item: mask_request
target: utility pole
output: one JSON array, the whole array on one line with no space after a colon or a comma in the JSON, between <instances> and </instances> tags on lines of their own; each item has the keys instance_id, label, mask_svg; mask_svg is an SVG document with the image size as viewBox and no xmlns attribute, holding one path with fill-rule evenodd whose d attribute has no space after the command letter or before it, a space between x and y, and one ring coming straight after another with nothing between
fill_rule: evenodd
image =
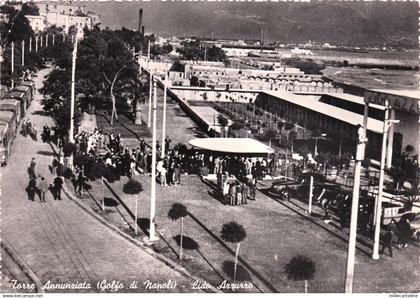
<instances>
[{"instance_id":1,"label":"utility pole","mask_svg":"<svg viewBox=\"0 0 420 298\"><path fill-rule=\"evenodd\" d=\"M22 55L21 60L22 67L24 66L24 62L25 50L25 42L26 41L22 40L21 47L22 47L21 54Z\"/></svg>"},{"instance_id":2,"label":"utility pole","mask_svg":"<svg viewBox=\"0 0 420 298\"><path fill-rule=\"evenodd\" d=\"M150 39L148 42L148 46L147 59L150 60Z\"/></svg>"},{"instance_id":3,"label":"utility pole","mask_svg":"<svg viewBox=\"0 0 420 298\"><path fill-rule=\"evenodd\" d=\"M152 242L153 241L157 241L158 239L155 234L155 214L156 192L156 160L157 150L156 146L157 140L156 136L157 124L156 118L157 114L157 93L156 80L157 79L153 78L153 87L154 91L153 100L153 118L152 141L152 159L151 192L150 215L150 220L149 237L148 241Z\"/></svg>"},{"instance_id":4,"label":"utility pole","mask_svg":"<svg viewBox=\"0 0 420 298\"><path fill-rule=\"evenodd\" d=\"M12 76L11 81L11 87L13 90L14 86L14 82L13 78L14 72L14 42L12 42L11 45L11 78Z\"/></svg>"},{"instance_id":5,"label":"utility pole","mask_svg":"<svg viewBox=\"0 0 420 298\"><path fill-rule=\"evenodd\" d=\"M165 67L164 86L163 108L162 125L162 145L161 158L164 158L165 156L165 152L166 146L165 142L166 134L166 116L167 96L167 68Z\"/></svg>"},{"instance_id":6,"label":"utility pole","mask_svg":"<svg viewBox=\"0 0 420 298\"><path fill-rule=\"evenodd\" d=\"M389 120L389 103L387 99L385 99L385 117L383 125L383 133L381 154L380 171L379 179L378 192L377 197L375 203L375 211L374 222L375 226L374 237L374 243L373 248L372 259L377 260L379 259L379 247L380 235L381 223L382 207L382 203L384 183L384 178L385 174L384 172L386 164L387 146L387 142L388 130L392 123L398 123L398 120Z\"/></svg>"},{"instance_id":7,"label":"utility pole","mask_svg":"<svg viewBox=\"0 0 420 298\"><path fill-rule=\"evenodd\" d=\"M367 141L365 132L365 128L361 127L358 130L358 140L355 163L354 174L354 178L352 200L351 215L350 228L348 250L346 270L345 287L345 293L352 293L353 289L354 270L355 256L356 243L357 231L357 223L359 204L360 179L361 173L361 164L364 158L365 149L365 145Z\"/></svg>"}]
</instances>

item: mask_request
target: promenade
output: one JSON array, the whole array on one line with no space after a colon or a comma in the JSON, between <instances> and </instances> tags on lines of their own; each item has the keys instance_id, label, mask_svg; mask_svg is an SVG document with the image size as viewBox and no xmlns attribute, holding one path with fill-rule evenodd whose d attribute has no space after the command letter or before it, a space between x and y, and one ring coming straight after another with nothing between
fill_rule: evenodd
<instances>
[{"instance_id":1,"label":"promenade","mask_svg":"<svg viewBox=\"0 0 420 298\"><path fill-rule=\"evenodd\" d=\"M48 168L52 161L53 151L49 144L43 143L38 135L38 142L18 134L15 140L11 157L7 166L1 169L1 238L6 239L17 253L40 279L42 283L91 283L92 289L80 291L75 290L69 292L100 292L96 287L97 282L104 280L110 281L114 280L119 281L126 286L119 292L154 292L145 288L144 281L156 282L177 281L176 288L164 292L191 292L191 281L124 238L120 236L104 225L62 194L62 201L54 201L50 192L46 204L41 204L37 196L35 202L29 201L25 190L28 184L27 168L32 157L36 158L36 173L46 177L47 181L51 184L53 177ZM42 97L38 93L26 114L36 126L39 133L44 125L53 125L52 119L44 116L40 102ZM49 70L40 70L36 82L37 89L42 88L42 83ZM139 281L138 290L129 290L128 285L134 281Z\"/></svg>"}]
</instances>

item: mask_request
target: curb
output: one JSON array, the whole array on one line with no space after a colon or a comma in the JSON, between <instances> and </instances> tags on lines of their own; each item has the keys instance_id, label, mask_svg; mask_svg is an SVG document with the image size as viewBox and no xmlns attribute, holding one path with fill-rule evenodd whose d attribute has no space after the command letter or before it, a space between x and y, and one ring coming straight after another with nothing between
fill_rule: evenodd
<instances>
[{"instance_id":1,"label":"curb","mask_svg":"<svg viewBox=\"0 0 420 298\"><path fill-rule=\"evenodd\" d=\"M38 294L39 293L45 293L44 289L43 289L41 280L24 261L15 251L12 247L6 240L5 238L2 238L0 244L4 249L16 263L19 266L23 273L25 273L34 283Z\"/></svg>"},{"instance_id":2,"label":"curb","mask_svg":"<svg viewBox=\"0 0 420 298\"><path fill-rule=\"evenodd\" d=\"M148 247L144 245L141 241L134 239L125 233L120 230L115 226L111 224L92 210L91 208L84 203L68 190L65 182L63 188L64 193L74 202L78 205L85 211L111 230L143 250L147 253L183 275L193 280L198 280L205 281L201 278L199 278L190 273L189 271L168 258L157 253ZM224 293L211 285L207 282L211 287L207 290L212 293Z\"/></svg>"}]
</instances>

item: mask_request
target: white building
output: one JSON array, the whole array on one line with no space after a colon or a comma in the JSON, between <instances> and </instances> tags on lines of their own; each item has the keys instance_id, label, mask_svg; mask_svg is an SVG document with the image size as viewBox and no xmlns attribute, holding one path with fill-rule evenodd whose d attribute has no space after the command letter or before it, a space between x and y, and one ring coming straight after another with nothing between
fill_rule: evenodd
<instances>
[{"instance_id":1,"label":"white building","mask_svg":"<svg viewBox=\"0 0 420 298\"><path fill-rule=\"evenodd\" d=\"M96 24L100 24L100 17L98 14L91 12L87 12L85 5L79 2L67 1L43 1L34 3L39 7L39 16L26 16L30 23L33 30L36 31L42 31L47 27L54 25L63 28L64 32L68 33L69 28L72 26L91 29ZM40 25L43 19L44 26Z\"/></svg>"},{"instance_id":2,"label":"white building","mask_svg":"<svg viewBox=\"0 0 420 298\"><path fill-rule=\"evenodd\" d=\"M36 32L40 32L45 30L47 26L47 20L45 16L26 15L25 17L27 18L33 31Z\"/></svg>"}]
</instances>

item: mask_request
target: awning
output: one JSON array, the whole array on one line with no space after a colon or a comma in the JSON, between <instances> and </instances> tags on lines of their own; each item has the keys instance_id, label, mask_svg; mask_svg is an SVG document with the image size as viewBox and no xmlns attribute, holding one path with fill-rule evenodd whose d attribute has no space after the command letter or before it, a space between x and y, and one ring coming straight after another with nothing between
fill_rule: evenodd
<instances>
[{"instance_id":1,"label":"awning","mask_svg":"<svg viewBox=\"0 0 420 298\"><path fill-rule=\"evenodd\" d=\"M249 155L254 154L268 154L276 152L271 148L260 142L254 139L248 138L200 138L198 139L189 140L189 144L194 147L199 149L226 153L245 154Z\"/></svg>"}]
</instances>

